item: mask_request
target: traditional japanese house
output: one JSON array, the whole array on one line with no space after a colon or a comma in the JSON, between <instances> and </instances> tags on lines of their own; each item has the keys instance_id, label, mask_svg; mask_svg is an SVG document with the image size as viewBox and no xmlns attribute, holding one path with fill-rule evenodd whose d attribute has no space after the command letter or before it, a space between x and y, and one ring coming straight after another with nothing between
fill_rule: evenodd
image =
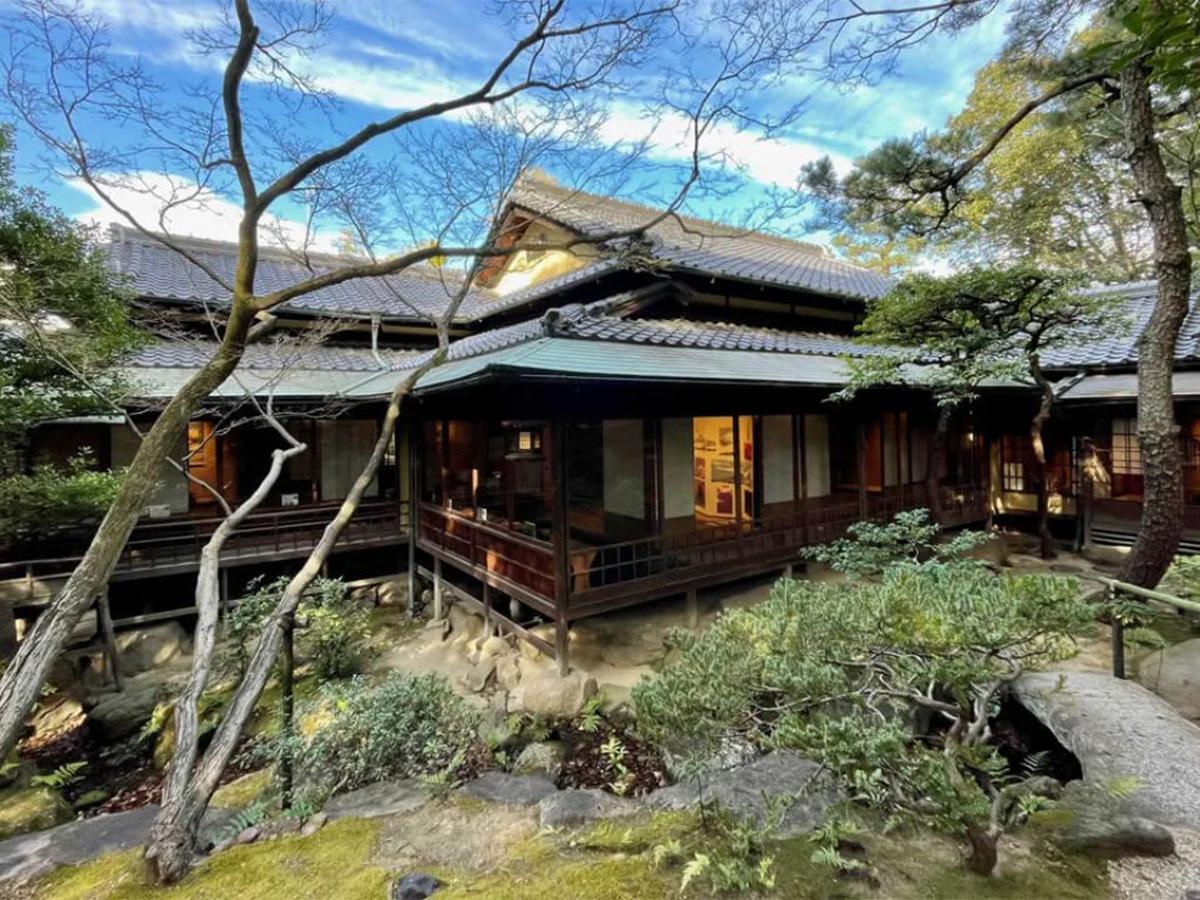
<instances>
[{"instance_id":1,"label":"traditional japanese house","mask_svg":"<svg viewBox=\"0 0 1200 900\"><path fill-rule=\"evenodd\" d=\"M975 409L959 412L939 453L931 453L934 408L927 393L900 387L861 392L851 401L830 399L848 381L846 358L892 352L852 342L854 325L891 282L809 244L680 217L666 218L637 241L546 252L519 247L640 226L657 211L565 188L533 173L519 180L504 206L504 229L519 249L488 262L457 312L448 359L420 377L374 491L342 539L332 570L350 577L407 575L411 595L476 605L494 626L535 642L566 666L569 625L580 618L799 564L805 547L837 537L855 520L889 518L902 509L936 506L947 526L982 522L994 514L1025 522L1031 509L1026 413L1034 391L1019 384L990 388ZM125 586L131 621L172 613L146 601L148 579L194 571L203 540L215 525L217 504L201 480L233 503L256 484L279 437L253 422L229 427L246 395L268 396L309 450L293 460L267 503L230 544L222 564L241 581L277 562L306 555L377 437L383 400L399 378L419 365L435 344L432 322L462 285L447 271L432 268L345 283L295 300L279 310L276 331L296 339L251 346L242 367L195 420L151 503L119 565L114 590ZM1126 334L1046 360L1061 385L1061 412L1052 434L1053 512L1064 531L1076 527L1079 442L1090 436L1113 473L1111 491L1091 503L1091 540L1127 532L1138 511L1136 440L1131 422L1136 321ZM154 240L117 228L109 256L143 303L177 322L180 333L138 353L128 364L134 420L148 417L212 351L210 316L220 317L228 295L202 271ZM33 457L61 458L88 442L104 465L120 466L137 438L121 420L48 423L38 430ZM36 556L9 556L9 595L25 584L17 604L37 605L78 555L82 534ZM343 259L264 251L258 289L288 286ZM229 245L189 240L187 248L217 272L231 272L236 250ZM1152 287L1121 287L1144 322ZM1190 320L1180 362L1194 362L1196 331ZM1176 376L1183 405L1194 394L1191 370ZM1192 465L1189 491L1200 499Z\"/></svg>"}]
</instances>

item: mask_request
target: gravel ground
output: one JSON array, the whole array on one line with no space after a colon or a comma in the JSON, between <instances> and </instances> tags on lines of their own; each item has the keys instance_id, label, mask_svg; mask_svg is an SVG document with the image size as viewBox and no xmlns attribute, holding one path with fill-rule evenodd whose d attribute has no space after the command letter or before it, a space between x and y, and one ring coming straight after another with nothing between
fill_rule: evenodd
<instances>
[{"instance_id":1,"label":"gravel ground","mask_svg":"<svg viewBox=\"0 0 1200 900\"><path fill-rule=\"evenodd\" d=\"M1109 862L1109 872L1115 895L1123 900L1184 900L1193 892L1200 897L1200 831L1173 830L1176 843L1176 857L1135 857Z\"/></svg>"}]
</instances>

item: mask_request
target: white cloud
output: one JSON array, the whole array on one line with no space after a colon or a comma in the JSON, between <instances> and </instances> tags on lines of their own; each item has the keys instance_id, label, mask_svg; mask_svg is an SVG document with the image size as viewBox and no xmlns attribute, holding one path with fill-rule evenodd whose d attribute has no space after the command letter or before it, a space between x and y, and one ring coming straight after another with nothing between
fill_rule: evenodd
<instances>
[{"instance_id":1,"label":"white cloud","mask_svg":"<svg viewBox=\"0 0 1200 900\"><path fill-rule=\"evenodd\" d=\"M197 186L184 179L164 173L143 171L124 176L119 183L103 188L113 201L149 230L166 232L178 237L194 237L222 241L235 241L242 214L240 206L206 188L197 191ZM260 241L265 245L302 247L306 238L302 222L269 214L264 216L259 229ZM80 178L66 180L68 186L83 193L95 204L93 208L77 214L75 218L83 223L106 228L109 224L129 225L128 219L103 200ZM318 234L309 241L309 250L336 251L336 237ZM189 201L173 207L159 220L171 197L193 196Z\"/></svg>"}]
</instances>

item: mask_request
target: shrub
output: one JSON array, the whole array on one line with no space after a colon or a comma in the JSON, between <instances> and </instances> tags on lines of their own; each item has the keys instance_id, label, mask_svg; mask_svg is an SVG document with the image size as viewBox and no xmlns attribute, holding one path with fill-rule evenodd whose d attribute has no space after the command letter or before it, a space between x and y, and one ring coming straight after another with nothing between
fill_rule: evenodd
<instances>
[{"instance_id":1,"label":"shrub","mask_svg":"<svg viewBox=\"0 0 1200 900\"><path fill-rule=\"evenodd\" d=\"M273 745L273 755L292 751L299 782L308 790L325 796L384 780L431 775L455 767L476 740L477 717L441 676L393 673L373 686L360 677L325 685L310 711L322 722L311 738L281 738Z\"/></svg>"},{"instance_id":2,"label":"shrub","mask_svg":"<svg viewBox=\"0 0 1200 900\"><path fill-rule=\"evenodd\" d=\"M714 753L722 736L737 732L762 745L794 748L820 761L840 777L851 795L897 818L914 818L933 827L967 831L974 841L978 828L992 829L990 792L1007 786L1003 760L986 743L988 719L1006 684L1021 672L1071 655L1074 637L1089 628L1096 614L1072 580L1042 575L1000 576L981 566L963 562L892 566L878 581L835 584L781 580L763 605L724 613L709 630L697 636L677 633L672 640L681 652L660 674L633 689L639 724L645 734L688 756L704 758ZM929 724L947 728L930 739L921 739Z\"/></svg>"},{"instance_id":3,"label":"shrub","mask_svg":"<svg viewBox=\"0 0 1200 900\"><path fill-rule=\"evenodd\" d=\"M338 579L317 578L306 593L297 611L296 643L301 653L311 660L315 674L322 680L344 677L356 670L370 632L370 610L350 596L347 586ZM226 619L226 667L239 677L245 672L253 646L267 618L278 602L289 580L286 575L269 582L257 578L251 582L249 592L234 605Z\"/></svg>"},{"instance_id":4,"label":"shrub","mask_svg":"<svg viewBox=\"0 0 1200 900\"><path fill-rule=\"evenodd\" d=\"M0 508L5 512L0 518L0 546L9 546L20 542L49 536L60 530L99 519L111 504L120 486L120 475L110 471L96 471L91 457L86 452L70 459L66 470L50 465L38 465L31 473L11 475L0 480Z\"/></svg>"},{"instance_id":5,"label":"shrub","mask_svg":"<svg viewBox=\"0 0 1200 900\"><path fill-rule=\"evenodd\" d=\"M965 530L958 532L945 541L939 540L942 530L941 526L931 520L928 509L915 509L898 512L890 523L857 522L848 527L847 537L804 550L805 557L827 564L837 571L853 576L874 576L895 565L917 565L941 563L960 557L987 541L986 532Z\"/></svg>"}]
</instances>

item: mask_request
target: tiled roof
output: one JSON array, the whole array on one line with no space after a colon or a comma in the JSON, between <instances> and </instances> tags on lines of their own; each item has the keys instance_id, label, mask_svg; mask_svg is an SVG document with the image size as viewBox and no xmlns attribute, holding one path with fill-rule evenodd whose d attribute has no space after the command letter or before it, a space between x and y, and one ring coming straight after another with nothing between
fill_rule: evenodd
<instances>
[{"instance_id":1,"label":"tiled roof","mask_svg":"<svg viewBox=\"0 0 1200 900\"><path fill-rule=\"evenodd\" d=\"M1094 294L1115 297L1114 325L1104 337L1086 340L1050 350L1043 355L1043 364L1051 368L1075 368L1095 366L1120 366L1137 364L1137 343L1149 320L1156 298L1156 281L1142 281L1096 288ZM1181 329L1176 350L1176 361L1200 361L1200 293L1194 293L1192 299L1192 307Z\"/></svg>"},{"instance_id":2,"label":"tiled roof","mask_svg":"<svg viewBox=\"0 0 1200 900\"><path fill-rule=\"evenodd\" d=\"M816 245L688 217L669 217L648 230L652 256L675 267L708 274L846 297L869 299L881 296L891 287L891 281L884 276L833 257ZM562 186L538 174L526 173L515 186L508 199L515 205L590 237L635 228L660 214L661 210L574 190Z\"/></svg>"},{"instance_id":3,"label":"tiled roof","mask_svg":"<svg viewBox=\"0 0 1200 900\"><path fill-rule=\"evenodd\" d=\"M366 372L381 369L380 360L388 368L400 367L405 360L420 355L420 351L407 351L383 348L379 350L379 359L369 348L320 345L304 345L292 342L251 343L246 349L239 369L295 369L339 372ZM164 340L140 349L126 361L126 365L136 368L198 368L211 359L218 346L214 341L172 341Z\"/></svg>"},{"instance_id":4,"label":"tiled roof","mask_svg":"<svg viewBox=\"0 0 1200 900\"><path fill-rule=\"evenodd\" d=\"M461 273L420 265L393 276L355 279L307 294L284 305L282 309L321 316L367 318L376 315L403 321L424 321L441 314L461 284ZM184 302L222 304L228 301L228 291L197 266L167 246L132 229L114 226L106 250L112 270L128 278L133 291L141 297ZM616 260L598 260L575 270L508 294L474 288L469 291L456 314L456 323L472 322L522 305L618 268ZM313 254L307 265L298 258L281 250L263 249L255 278L258 293L270 293L350 262L362 262L352 257ZM177 242L225 281L232 281L237 255L236 244L183 238Z\"/></svg>"}]
</instances>

